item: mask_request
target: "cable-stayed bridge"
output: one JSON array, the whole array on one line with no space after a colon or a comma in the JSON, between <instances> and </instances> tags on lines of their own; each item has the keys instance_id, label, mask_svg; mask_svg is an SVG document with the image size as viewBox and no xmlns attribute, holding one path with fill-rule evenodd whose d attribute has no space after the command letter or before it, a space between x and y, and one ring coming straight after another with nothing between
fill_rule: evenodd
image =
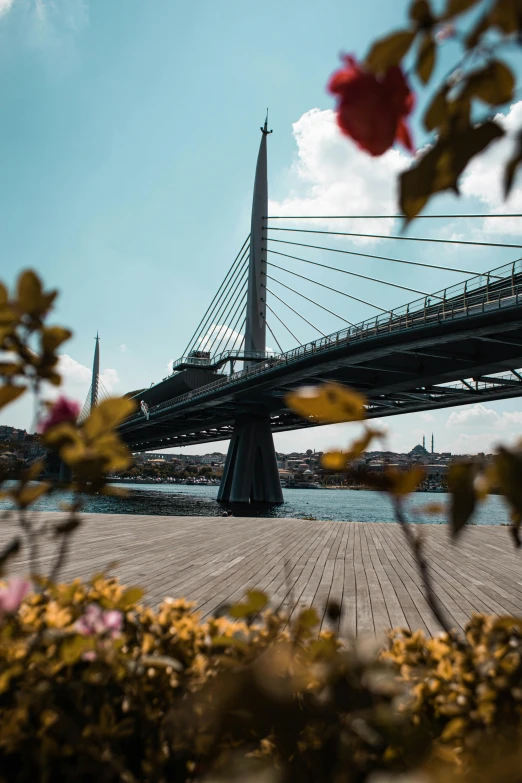
<instances>
[{"instance_id":1,"label":"cable-stayed bridge","mask_svg":"<svg viewBox=\"0 0 522 783\"><path fill-rule=\"evenodd\" d=\"M173 363L172 373L158 384L133 392L140 409L121 426L121 435L133 451L144 451L231 439L219 499L228 502L283 502L271 433L311 426L316 422L302 420L286 408L285 397L292 388L328 380L342 382L366 393L369 419L522 395L522 259L518 259L522 245L468 240L404 236L299 228L298 218L268 218L267 155L267 125L265 121L257 163L253 201L251 230L181 357ZM515 259L488 271L470 269L363 252L360 246L341 247L340 239L365 238L414 242L510 250ZM406 292L411 300L407 305L390 308L357 294L359 280L382 286L381 290ZM434 293L417 288L415 273L429 268L467 278ZM406 286L403 275L385 279L372 275L360 263L356 272L342 265L347 258L370 259L387 263L392 270L410 268ZM303 343L295 333L294 319L298 318L316 337ZM349 290L325 281L329 273L342 274L351 283ZM363 306L370 315L358 323L349 318L354 306ZM314 219L346 225L346 216L306 218L307 227ZM324 312L338 325L335 331L324 330ZM314 307L321 317L322 329L312 322ZM522 215L490 215L490 219L517 218ZM321 252L321 261L310 257L310 250ZM294 347L283 351L284 336ZM365 216L377 221L390 215ZM454 214L428 217L454 219ZM318 291L310 295L310 284Z\"/></svg>"}]
</instances>

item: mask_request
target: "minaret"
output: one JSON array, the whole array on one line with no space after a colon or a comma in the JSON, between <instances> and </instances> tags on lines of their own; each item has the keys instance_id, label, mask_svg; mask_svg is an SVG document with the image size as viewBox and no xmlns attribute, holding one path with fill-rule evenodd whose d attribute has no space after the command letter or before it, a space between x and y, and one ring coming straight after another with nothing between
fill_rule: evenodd
<instances>
[{"instance_id":1,"label":"minaret","mask_svg":"<svg viewBox=\"0 0 522 783\"><path fill-rule=\"evenodd\" d=\"M434 451L434 435L432 432L431 445L431 452L433 455Z\"/></svg>"},{"instance_id":2,"label":"minaret","mask_svg":"<svg viewBox=\"0 0 522 783\"><path fill-rule=\"evenodd\" d=\"M267 254L263 232L263 220L267 218L268 206L267 156L267 136L273 131L268 131L267 119L268 111L263 128L261 128L262 136L257 162L255 177L252 209L247 302L246 317L245 340L244 348L246 353L253 352L264 355L266 351L266 306L265 302Z\"/></svg>"},{"instance_id":3,"label":"minaret","mask_svg":"<svg viewBox=\"0 0 522 783\"><path fill-rule=\"evenodd\" d=\"M91 387L90 410L92 411L96 406L98 402L99 382L99 337L98 333L95 339L96 342L94 356L92 375Z\"/></svg>"}]
</instances>

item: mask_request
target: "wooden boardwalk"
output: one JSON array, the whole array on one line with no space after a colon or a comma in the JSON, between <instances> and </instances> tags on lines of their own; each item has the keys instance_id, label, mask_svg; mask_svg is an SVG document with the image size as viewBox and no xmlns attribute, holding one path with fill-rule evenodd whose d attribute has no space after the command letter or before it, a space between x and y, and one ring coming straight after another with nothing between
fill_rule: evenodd
<instances>
[{"instance_id":1,"label":"wooden boardwalk","mask_svg":"<svg viewBox=\"0 0 522 783\"><path fill-rule=\"evenodd\" d=\"M74 536L71 554L60 578L89 577L115 560L119 562L112 572L127 584L139 584L147 590L146 600L154 605L167 595L195 600L203 615L208 615L223 604L241 599L247 589L255 587L267 592L273 605L294 613L299 607L314 605L322 615L328 598L342 602L341 635L366 634L377 634L392 626L406 626L432 633L439 631L423 596L421 582L399 526L388 523L360 523L268 518L153 516L85 514L84 523ZM446 526L421 525L437 594L456 627L462 628L471 612L522 614L522 554L514 550L506 527L470 527L456 546L450 542ZM12 535L14 518L9 515L0 528L0 544L5 544ZM27 554L23 551L9 572L21 574L28 570ZM53 544L42 546L41 567L48 571ZM39 520L58 518L58 514L32 514Z\"/></svg>"}]
</instances>

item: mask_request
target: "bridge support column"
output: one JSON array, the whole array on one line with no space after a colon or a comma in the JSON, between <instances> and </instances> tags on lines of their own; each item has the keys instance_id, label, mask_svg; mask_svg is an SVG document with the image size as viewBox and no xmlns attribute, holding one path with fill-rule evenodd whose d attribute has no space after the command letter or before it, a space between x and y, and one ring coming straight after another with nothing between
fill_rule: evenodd
<instances>
[{"instance_id":1,"label":"bridge support column","mask_svg":"<svg viewBox=\"0 0 522 783\"><path fill-rule=\"evenodd\" d=\"M70 467L61 460L60 459L59 468L59 481L68 483L72 481L72 471Z\"/></svg>"},{"instance_id":2,"label":"bridge support column","mask_svg":"<svg viewBox=\"0 0 522 783\"><path fill-rule=\"evenodd\" d=\"M269 417L249 415L238 418L235 423L233 435L229 447L218 496L218 501L243 504L254 503L283 504L283 498Z\"/></svg>"}]
</instances>

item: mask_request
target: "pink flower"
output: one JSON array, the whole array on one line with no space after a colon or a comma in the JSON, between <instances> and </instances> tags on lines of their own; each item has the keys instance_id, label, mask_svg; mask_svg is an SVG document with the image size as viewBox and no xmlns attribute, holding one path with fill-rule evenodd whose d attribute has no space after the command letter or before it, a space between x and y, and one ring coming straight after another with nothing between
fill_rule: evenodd
<instances>
[{"instance_id":1,"label":"pink flower","mask_svg":"<svg viewBox=\"0 0 522 783\"><path fill-rule=\"evenodd\" d=\"M104 611L104 622L106 631L108 631L114 634L118 634L122 631L123 623L123 616L121 612L117 610Z\"/></svg>"},{"instance_id":2,"label":"pink flower","mask_svg":"<svg viewBox=\"0 0 522 783\"><path fill-rule=\"evenodd\" d=\"M80 406L78 402L70 400L63 396L60 396L49 410L49 414L41 423L39 428L41 433L45 433L49 428L54 426L63 422L74 422L78 418L80 411Z\"/></svg>"},{"instance_id":3,"label":"pink flower","mask_svg":"<svg viewBox=\"0 0 522 783\"><path fill-rule=\"evenodd\" d=\"M7 614L13 614L17 612L22 601L30 589L30 582L19 578L12 578L5 589L0 590L0 618Z\"/></svg>"},{"instance_id":4,"label":"pink flower","mask_svg":"<svg viewBox=\"0 0 522 783\"><path fill-rule=\"evenodd\" d=\"M78 619L75 626L78 633L86 636L107 634L112 638L118 636L122 629L123 625L123 616L121 612L117 610L110 610L104 611L98 604L90 604L82 617Z\"/></svg>"}]
</instances>

